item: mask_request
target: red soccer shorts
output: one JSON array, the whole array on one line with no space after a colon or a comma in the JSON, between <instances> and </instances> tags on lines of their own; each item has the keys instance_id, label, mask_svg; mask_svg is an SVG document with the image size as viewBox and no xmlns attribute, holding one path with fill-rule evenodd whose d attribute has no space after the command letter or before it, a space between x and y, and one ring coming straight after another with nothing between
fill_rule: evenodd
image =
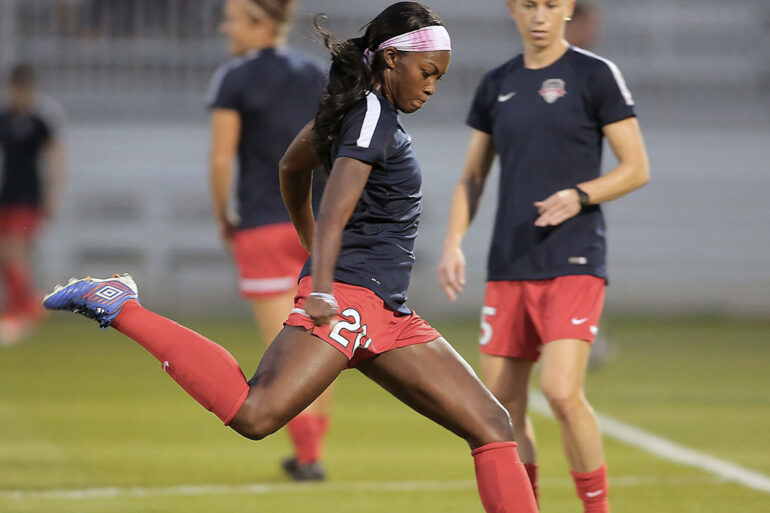
<instances>
[{"instance_id":1,"label":"red soccer shorts","mask_svg":"<svg viewBox=\"0 0 770 513\"><path fill-rule=\"evenodd\" d=\"M236 231L234 238L234 256L239 272L239 290L245 298L264 298L296 290L298 277L303 266L308 257L307 251L301 246L298 235L291 223L280 223Z\"/></svg>"},{"instance_id":2,"label":"red soccer shorts","mask_svg":"<svg viewBox=\"0 0 770 513\"><path fill-rule=\"evenodd\" d=\"M10 205L0 207L0 237L5 237L14 236L26 238L33 237L37 232L40 225L40 212L38 208L34 206L24 205Z\"/></svg>"},{"instance_id":3,"label":"red soccer shorts","mask_svg":"<svg viewBox=\"0 0 770 513\"><path fill-rule=\"evenodd\" d=\"M372 291L363 287L337 282L333 283L333 293L339 305L340 311L336 318L336 322L323 326L314 326L313 322L304 312L304 301L312 290L312 278L308 276L300 280L298 293L295 299L295 307L284 324L305 328L344 354L349 360L348 367L353 367L363 361L389 350L432 341L438 339L441 335L418 315L413 310L411 314L403 314L387 308L382 300Z\"/></svg>"},{"instance_id":4,"label":"red soccer shorts","mask_svg":"<svg viewBox=\"0 0 770 513\"><path fill-rule=\"evenodd\" d=\"M533 361L538 360L542 345L552 341L564 339L578 339L592 343L597 332L604 301L606 283L604 279L588 275L571 275L542 280L514 281L487 281L486 295L481 317L480 351L486 354L518 358Z\"/></svg>"}]
</instances>

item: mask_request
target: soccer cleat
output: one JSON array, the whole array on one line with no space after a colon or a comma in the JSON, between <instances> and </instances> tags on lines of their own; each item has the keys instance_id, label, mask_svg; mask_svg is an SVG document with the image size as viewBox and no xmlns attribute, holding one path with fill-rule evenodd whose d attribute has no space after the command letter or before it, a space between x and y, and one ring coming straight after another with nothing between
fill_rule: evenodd
<instances>
[{"instance_id":1,"label":"soccer cleat","mask_svg":"<svg viewBox=\"0 0 770 513\"><path fill-rule=\"evenodd\" d=\"M284 471L295 481L322 481L326 479L326 473L324 468L320 461L316 461L309 463L299 463L295 457L284 459L281 465Z\"/></svg>"},{"instance_id":2,"label":"soccer cleat","mask_svg":"<svg viewBox=\"0 0 770 513\"><path fill-rule=\"evenodd\" d=\"M71 278L65 286L57 285L54 290L43 298L43 306L48 309L55 310L68 310L96 320L102 329L109 327L119 313L125 302L132 299L138 301L138 288L132 277L128 274L122 274L106 279L96 279L88 277L80 279Z\"/></svg>"}]
</instances>

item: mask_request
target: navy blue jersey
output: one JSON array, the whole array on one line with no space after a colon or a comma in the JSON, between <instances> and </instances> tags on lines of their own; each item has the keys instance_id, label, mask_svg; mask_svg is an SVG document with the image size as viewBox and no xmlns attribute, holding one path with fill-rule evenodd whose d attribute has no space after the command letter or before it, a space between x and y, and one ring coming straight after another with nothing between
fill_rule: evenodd
<instances>
[{"instance_id":1,"label":"navy blue jersey","mask_svg":"<svg viewBox=\"0 0 770 513\"><path fill-rule=\"evenodd\" d=\"M406 305L406 294L415 257L413 251L421 209L421 171L411 147L411 139L401 124L395 107L376 91L370 93L351 108L342 120L341 127L332 145L331 160L341 157L349 157L372 165L372 170L356 207L344 229L340 252L335 269L335 280L370 289L382 299L389 308L407 314L411 311ZM311 264L309 259L302 271L301 278L310 274Z\"/></svg>"},{"instance_id":2,"label":"navy blue jersey","mask_svg":"<svg viewBox=\"0 0 770 513\"><path fill-rule=\"evenodd\" d=\"M236 194L237 200L238 228L243 229L290 221L280 194L278 163L293 139L306 123L315 117L326 75L319 64L299 54L287 50L270 48L252 52L243 57L237 58L220 67L213 76L208 101L209 108L235 110L240 115L241 129L238 151L238 172ZM319 199L323 180L314 180L314 198Z\"/></svg>"},{"instance_id":3,"label":"navy blue jersey","mask_svg":"<svg viewBox=\"0 0 770 513\"><path fill-rule=\"evenodd\" d=\"M0 186L0 204L5 205L15 204L22 205L38 206L41 201L42 190L39 166L40 155L45 146L52 138L52 128L41 116L35 113L23 114L14 114L7 110L2 110L0 114L0 149L2 153L2 180Z\"/></svg>"},{"instance_id":4,"label":"navy blue jersey","mask_svg":"<svg viewBox=\"0 0 770 513\"><path fill-rule=\"evenodd\" d=\"M469 126L492 135L500 160L501 169L497 211L492 243L488 259L488 281L546 279L564 275L588 274L606 278L605 222L599 205L586 207L576 216L555 227L536 227L533 222L539 217L534 202L543 200L558 191L600 176L604 126L634 116L633 100L618 69L612 62L575 47L570 47L564 55L550 66L540 69L525 69L521 54L485 75L476 93L467 121Z\"/></svg>"}]
</instances>

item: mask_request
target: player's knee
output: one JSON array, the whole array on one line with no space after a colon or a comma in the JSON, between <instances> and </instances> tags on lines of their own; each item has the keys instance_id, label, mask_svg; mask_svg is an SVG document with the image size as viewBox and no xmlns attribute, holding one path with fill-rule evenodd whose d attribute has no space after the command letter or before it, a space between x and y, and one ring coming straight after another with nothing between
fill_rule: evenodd
<instances>
[{"instance_id":1,"label":"player's knee","mask_svg":"<svg viewBox=\"0 0 770 513\"><path fill-rule=\"evenodd\" d=\"M513 429L510 415L506 409L500 404L495 402L486 407L484 411L479 414L479 418L483 419L481 425L468 438L469 444L473 447L477 447L491 443L513 440Z\"/></svg>"},{"instance_id":2,"label":"player's knee","mask_svg":"<svg viewBox=\"0 0 770 513\"><path fill-rule=\"evenodd\" d=\"M271 407L265 403L256 401L252 400L247 400L241 408L236 416L231 422L230 426L243 436L252 440L260 440L279 430L286 423L286 416L280 409Z\"/></svg>"},{"instance_id":3,"label":"player's knee","mask_svg":"<svg viewBox=\"0 0 770 513\"><path fill-rule=\"evenodd\" d=\"M522 419L526 416L526 412L528 405L528 401L526 395L523 397L516 397L502 403L508 411L515 425L518 420Z\"/></svg>"},{"instance_id":4,"label":"player's knee","mask_svg":"<svg viewBox=\"0 0 770 513\"><path fill-rule=\"evenodd\" d=\"M253 440L260 440L279 430L285 424L278 417L269 415L261 415L245 419L241 419L237 427L237 431L246 438ZM234 429L237 426L233 425Z\"/></svg>"},{"instance_id":5,"label":"player's knee","mask_svg":"<svg viewBox=\"0 0 770 513\"><path fill-rule=\"evenodd\" d=\"M573 414L582 407L584 402L581 392L564 386L553 385L543 387L543 392L556 418L560 420L567 421L575 415Z\"/></svg>"}]
</instances>

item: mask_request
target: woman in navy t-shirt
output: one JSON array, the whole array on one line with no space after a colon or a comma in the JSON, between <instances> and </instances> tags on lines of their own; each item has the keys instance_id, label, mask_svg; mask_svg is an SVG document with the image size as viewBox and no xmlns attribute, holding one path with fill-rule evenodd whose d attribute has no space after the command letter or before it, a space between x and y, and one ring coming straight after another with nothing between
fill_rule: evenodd
<instances>
[{"instance_id":1,"label":"woman in navy t-shirt","mask_svg":"<svg viewBox=\"0 0 770 513\"><path fill-rule=\"evenodd\" d=\"M494 156L499 155L501 171L495 225L488 258L486 299L482 311L481 337L482 369L486 383L511 414L516 430L519 452L528 469L533 486L537 490L534 435L526 415L528 386L532 367L538 359L542 360L541 387L561 426L568 462L587 513L608 512L606 472L601 437L594 413L584 397L583 384L590 347L597 332L604 299L606 276L605 223L599 204L623 196L648 182L648 164L630 93L615 63L569 44L564 39L565 24L574 7L574 0L514 0L507 3L524 42L524 52L486 74L477 90L467 122L472 129L465 166L453 198L443 254L438 271L440 284L452 301L464 286L465 261L460 244L476 211ZM600 173L603 138L607 138L619 164L604 176Z\"/></svg>"},{"instance_id":2,"label":"woman in navy t-shirt","mask_svg":"<svg viewBox=\"0 0 770 513\"><path fill-rule=\"evenodd\" d=\"M231 250L239 272L239 291L251 302L252 311L264 341L268 344L283 327L283 320L292 307L299 273L309 254L301 245L281 198L277 164L295 135L316 112L326 75L318 63L285 47L282 42L291 22L295 0L227 0L221 30L227 36L230 52L235 57L217 69L212 79L207 103L211 111L211 136L210 179L215 218L226 246ZM329 390L287 425L296 455L284 461L283 468L296 480L320 480L326 476L320 461L323 440L328 424L331 394ZM234 201L230 202L233 162L237 159L237 175ZM316 200L320 198L323 180L316 180Z\"/></svg>"},{"instance_id":3,"label":"woman in navy t-shirt","mask_svg":"<svg viewBox=\"0 0 770 513\"><path fill-rule=\"evenodd\" d=\"M416 2L400 2L390 6L369 23L362 37L342 42L324 35L333 56L328 88L315 119L295 139L281 162L281 190L292 220L305 247L312 248L311 273L302 278L293 313L266 352L253 378L247 383L234 359L220 346L138 305L136 286L128 275L110 280L84 279L58 288L44 300L48 308L72 309L112 326L144 346L161 361L165 370L192 396L240 434L256 440L269 435L313 401L345 369L353 366L417 411L465 439L472 450L481 500L487 512L533 513L538 509L525 470L517 456L509 415L447 341L406 305L406 290L414 259L412 251L421 206L421 174L407 135L398 119L398 111L409 113L419 110L435 91L437 80L448 70L451 47L447 31L433 12ZM330 172L316 222L311 205L312 169L325 162Z\"/></svg>"}]
</instances>

